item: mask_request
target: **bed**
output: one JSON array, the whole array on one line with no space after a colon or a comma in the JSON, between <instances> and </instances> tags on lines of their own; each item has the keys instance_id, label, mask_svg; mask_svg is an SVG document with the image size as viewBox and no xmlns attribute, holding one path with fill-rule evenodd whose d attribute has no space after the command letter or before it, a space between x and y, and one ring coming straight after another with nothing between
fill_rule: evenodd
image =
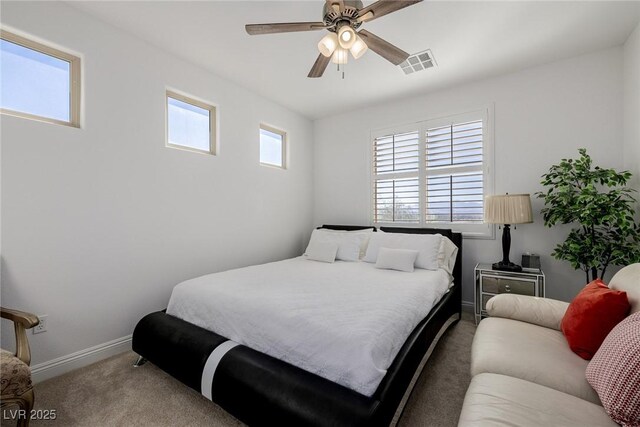
<instances>
[{"instance_id":1,"label":"bed","mask_svg":"<svg viewBox=\"0 0 640 427\"><path fill-rule=\"evenodd\" d=\"M452 278L437 271L417 270L411 274L384 273L365 262L344 262L327 265L299 258L200 277L176 286L167 310L146 315L135 327L132 346L135 352L216 403L245 423L252 425L292 424L305 425L387 425L395 423L430 352L449 325L460 318L461 302L461 235L448 230L382 227L382 231L393 233L443 234L459 247ZM324 226L324 228L353 231L372 227ZM385 282L390 278L402 286L402 292L394 291ZM273 290L284 297L264 303ZM254 283L256 276L269 287ZM322 290L317 286L318 280L326 284ZM368 298L359 298L365 292Z\"/></svg>"}]
</instances>

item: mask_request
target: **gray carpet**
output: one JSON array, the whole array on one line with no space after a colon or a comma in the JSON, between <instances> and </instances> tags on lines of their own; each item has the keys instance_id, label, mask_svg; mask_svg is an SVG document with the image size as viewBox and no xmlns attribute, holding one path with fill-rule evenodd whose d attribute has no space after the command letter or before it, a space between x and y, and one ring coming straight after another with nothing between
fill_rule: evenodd
<instances>
[{"instance_id":1,"label":"gray carpet","mask_svg":"<svg viewBox=\"0 0 640 427\"><path fill-rule=\"evenodd\" d=\"M149 363L139 368L131 367L136 357L131 351L38 384L35 388L36 400L35 409L55 409L57 413L56 421L32 421L31 426L51 425L62 426L175 426L179 425L198 426L236 426L242 424L219 407ZM465 314L462 320L447 331L434 351L418 380L399 423L400 426L456 426L466 390L470 381L470 349L475 327L470 315Z\"/></svg>"}]
</instances>

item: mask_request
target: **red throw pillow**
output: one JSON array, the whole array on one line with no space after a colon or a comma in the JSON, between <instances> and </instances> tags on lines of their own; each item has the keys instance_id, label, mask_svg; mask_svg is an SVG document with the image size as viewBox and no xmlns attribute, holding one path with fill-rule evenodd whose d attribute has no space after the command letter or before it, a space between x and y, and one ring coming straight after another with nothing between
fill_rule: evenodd
<instances>
[{"instance_id":1,"label":"red throw pillow","mask_svg":"<svg viewBox=\"0 0 640 427\"><path fill-rule=\"evenodd\" d=\"M606 338L586 369L586 378L590 385L595 389L606 411L615 422L625 426L640 426L640 311L628 317L616 326Z\"/></svg>"},{"instance_id":2,"label":"red throw pillow","mask_svg":"<svg viewBox=\"0 0 640 427\"><path fill-rule=\"evenodd\" d=\"M609 289L599 278L585 286L570 304L562 320L561 329L567 340L571 350L584 359L590 360L596 352L610 331L627 316L630 308L626 292Z\"/></svg>"}]
</instances>

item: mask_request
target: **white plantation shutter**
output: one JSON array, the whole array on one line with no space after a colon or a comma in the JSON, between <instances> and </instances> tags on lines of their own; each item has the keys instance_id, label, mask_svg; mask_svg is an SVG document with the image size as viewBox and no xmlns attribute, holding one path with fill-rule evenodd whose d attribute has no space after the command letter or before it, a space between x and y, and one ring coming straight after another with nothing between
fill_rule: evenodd
<instances>
[{"instance_id":1,"label":"white plantation shutter","mask_svg":"<svg viewBox=\"0 0 640 427\"><path fill-rule=\"evenodd\" d=\"M487 174L490 169L487 164L491 148L487 141L489 117L489 109L443 118L421 122L373 134L373 223L407 223L421 225L443 223L470 236L489 236L494 232L483 221L484 200L485 192L491 191Z\"/></svg>"},{"instance_id":2,"label":"white plantation shutter","mask_svg":"<svg viewBox=\"0 0 640 427\"><path fill-rule=\"evenodd\" d=\"M425 161L426 171L426 222L483 222L483 201L484 197L483 174L483 120L452 124L426 129L426 157Z\"/></svg>"},{"instance_id":3,"label":"white plantation shutter","mask_svg":"<svg viewBox=\"0 0 640 427\"><path fill-rule=\"evenodd\" d=\"M419 150L420 143L418 131L381 136L374 139L374 149L373 164L375 177L374 196L374 219L375 223L384 222L403 222L416 223L420 222L420 197L419 174L420 157Z\"/></svg>"}]
</instances>

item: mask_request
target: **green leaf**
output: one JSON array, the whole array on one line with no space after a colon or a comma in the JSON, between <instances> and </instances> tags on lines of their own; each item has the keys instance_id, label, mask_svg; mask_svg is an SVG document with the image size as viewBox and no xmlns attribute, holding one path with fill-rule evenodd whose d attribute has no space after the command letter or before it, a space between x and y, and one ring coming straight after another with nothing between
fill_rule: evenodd
<instances>
[{"instance_id":1,"label":"green leaf","mask_svg":"<svg viewBox=\"0 0 640 427\"><path fill-rule=\"evenodd\" d=\"M545 206L541 210L545 226L551 227L558 224L574 224L578 227L572 229L564 242L559 244L551 253L554 258L567 261L576 269L588 271L593 267L603 272L609 264L624 265L640 261L640 224L635 223L634 198L630 195L637 191L625 186L633 175L628 171L617 172L613 169L593 167L593 163L585 148L579 148L579 159L562 159L559 164L551 166L548 173L543 175L541 183L547 189L536 193L537 198L543 199Z\"/></svg>"}]
</instances>

